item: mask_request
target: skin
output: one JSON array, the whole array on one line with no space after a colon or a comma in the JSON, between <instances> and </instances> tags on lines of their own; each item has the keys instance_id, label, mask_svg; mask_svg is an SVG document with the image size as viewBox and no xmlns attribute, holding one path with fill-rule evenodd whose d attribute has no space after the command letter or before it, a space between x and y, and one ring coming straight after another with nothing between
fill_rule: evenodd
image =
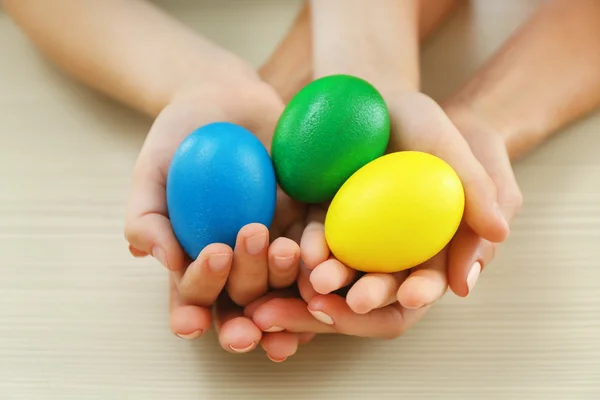
<instances>
[{"instance_id":1,"label":"skin","mask_svg":"<svg viewBox=\"0 0 600 400\"><path fill-rule=\"evenodd\" d=\"M543 4L527 23L509 39L490 61L475 74L466 85L439 106L423 95L406 93L388 99L404 134L397 136L398 149L418 147L427 136L432 144L442 140L452 155L465 160L474 157L493 184L501 213L508 222L516 215L523 201L509 161L525 154L563 127L600 106L600 53L597 42L600 32L600 4L592 0L555 0ZM472 291L481 271L493 258L497 243L481 234L465 222L448 248L406 277L406 274L364 276L350 288L346 299L333 294L322 294L350 284L355 280L355 273L331 258L323 236L323 210L310 210L309 223L301 244L303 255L310 254L307 264L313 263L313 270L301 267L298 281L304 302L297 299L274 299L251 311L257 326L265 327L275 323L293 332L307 331L387 338L400 335L420 319L435 300L442 295L448 282L453 291L460 296L466 296ZM523 91L524 86L536 89ZM555 77L564 77L559 83Z\"/></svg>"},{"instance_id":2,"label":"skin","mask_svg":"<svg viewBox=\"0 0 600 400\"><path fill-rule=\"evenodd\" d=\"M286 287L295 281L299 265L299 239L304 221L304 207L279 194L276 215L270 233L263 225L251 224L241 229L234 249L222 244L213 244L204 249L196 260L189 260L176 240L171 228L166 209L165 180L172 155L183 138L196 127L215 121L229 121L247 127L268 149L276 121L285 105L274 89L262 81L256 71L244 61L200 36L150 3L139 0L59 0L51 3L41 0L4 0L3 5L5 10L23 30L43 54L69 74L105 94L155 119L141 150L134 168L125 224L125 234L131 254L139 258L150 254L170 271L170 327L174 334L186 339L195 339L210 329L213 321L211 309L219 297L215 321L220 343L225 350L236 353L250 352L260 344L263 334L249 318L243 316L243 306L264 295L268 288ZM299 342L307 339L295 334L268 333L262 346L272 358L279 360L294 352Z\"/></svg>"},{"instance_id":3,"label":"skin","mask_svg":"<svg viewBox=\"0 0 600 400\"><path fill-rule=\"evenodd\" d=\"M598 5L594 0L556 1L546 4L463 89L440 106L419 92L415 37L421 37L426 19L423 5L430 2L395 4L387 1L386 7L399 13L378 13L389 29L397 29L405 43L382 37L379 28L356 20L362 4L357 1L339 9L338 38L328 37L323 23L334 11L335 3L312 2L310 12L303 13L261 74L268 85L246 63L202 38L152 6L141 1L60 0L50 6L41 0L5 0L3 6L45 55L76 78L130 106L156 118L136 165L126 227L131 252L136 256L153 255L171 271L171 329L184 338L196 338L211 327L210 305L219 297L215 321L222 347L231 352L248 352L261 344L271 360L282 361L317 333L339 333L383 338L396 337L418 321L444 290L448 278L453 291L466 296L480 273L473 275L473 259L485 266L491 259L496 242L505 235L502 227L484 231L495 223L478 225L477 212L494 222L489 199L495 197L505 221L519 208L521 199L507 156L521 155L562 126L598 106L599 62L595 45L598 34ZM407 276L403 274L364 276L351 288L347 299L331 294L317 294L315 287L324 292L353 282L353 272L322 257L328 250L322 238L322 208L310 209L306 220L303 207L287 199L278 205L279 217L268 237L273 243L257 257L246 250L250 237L267 235L266 228L254 225L243 228L234 250L216 244L208 247L197 260L187 260L172 235L164 207L164 173L172 152L187 131L207 122L226 119L248 127L268 146L273 125L284 103L298 88L284 86L285 76L299 76L290 82L297 84L332 71L353 73L371 80L384 93L402 134L395 134L391 149L428 147L442 139L457 154L441 153L458 170L465 161L478 172L474 182L492 182L492 189L471 190L475 209L454 242L469 240L469 247L454 245ZM334 42L357 33L349 29L351 24L382 39L379 53L365 46L344 46L336 52L328 51ZM249 303L268 287L284 287L294 272L299 268L298 283L302 300L291 290L272 292ZM294 58L311 39L306 39L307 30L314 39L312 60ZM301 248L313 270L298 266L298 242L307 221ZM276 260L293 257L292 266L276 270ZM245 271L261 277L248 288L243 278ZM247 100L239 103L218 96L225 91ZM225 266L216 271L209 267L212 259L220 259ZM534 82L538 91L521 92L524 85ZM402 21L401 28L387 19L391 14ZM379 297L364 296L375 287ZM556 76L570 77L557 86ZM196 292L199 287L207 292L200 299ZM472 155L463 154L467 142ZM230 298L248 306L243 309ZM294 240L276 239L283 235Z\"/></svg>"},{"instance_id":4,"label":"skin","mask_svg":"<svg viewBox=\"0 0 600 400\"><path fill-rule=\"evenodd\" d=\"M262 295L267 288L275 289L287 287L295 280L299 266L299 241L304 225L303 208L281 194L272 231L255 224L242 228L234 250L222 244L209 245L196 260L188 260L173 236L167 216L164 198L164 179L173 151L186 134L196 127L217 120L227 120L241 124L253 131L268 149L274 122L284 106L282 99L288 100L297 88L312 78L313 71L310 59L310 14L308 4L299 15L287 36L258 74L243 61L198 35L154 6L143 1L60 0L52 4L39 0L3 0L4 8L42 53L70 75L109 96L155 119L135 166L125 228L130 252L136 257L153 256L170 271L170 325L173 332L184 339L197 339L214 324L219 333L219 341L225 350L233 352L249 352L260 343L271 360L280 362L295 352L298 346L314 337L314 333L292 334L269 326L261 332L247 312L274 297L283 298L298 296L292 292L275 291L255 301L243 317L241 306ZM422 0L424 38L448 11L453 1L440 1ZM258 237L264 245L257 253L248 251L247 244ZM210 309L217 302L214 322Z\"/></svg>"},{"instance_id":5,"label":"skin","mask_svg":"<svg viewBox=\"0 0 600 400\"><path fill-rule=\"evenodd\" d=\"M450 164L462 180L466 195L465 225L487 240L497 243L506 239L509 229L506 221L500 212L495 187L492 180L470 149L468 144L443 111L433 100L419 92L419 57L418 9L416 1L381 1L376 9L363 1L313 0L314 69L317 77L337 73L344 73L359 76L374 84L386 99L392 123L392 129L388 151L413 150L428 152L441 158ZM411 271L394 274L366 274L353 285L347 295L346 303L352 312L363 315L382 307L400 311L420 309L431 304L442 296L447 288L446 251ZM323 222L324 212L315 212L301 239L302 257L308 269L312 270L310 281L317 294L326 295L356 280L356 272L331 257L325 238ZM309 310L324 320L322 306L311 306L309 298Z\"/></svg>"}]
</instances>

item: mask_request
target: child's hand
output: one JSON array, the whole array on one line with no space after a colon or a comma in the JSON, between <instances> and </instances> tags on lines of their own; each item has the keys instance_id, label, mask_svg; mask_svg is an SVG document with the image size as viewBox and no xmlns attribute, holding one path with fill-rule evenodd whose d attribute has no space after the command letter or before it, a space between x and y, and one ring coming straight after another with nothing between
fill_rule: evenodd
<instances>
[{"instance_id":1,"label":"child's hand","mask_svg":"<svg viewBox=\"0 0 600 400\"><path fill-rule=\"evenodd\" d=\"M304 289L303 295L312 313L322 322L334 324L334 331L354 334L361 321L348 319L353 314L367 314L371 321L380 321L362 333L368 336L390 336L389 331L400 332L420 318L423 310L440 298L447 289L449 278L456 293L466 295L469 285L473 286L480 265L489 262L488 247L505 239L508 234L507 219L511 218L520 204L520 196L502 142L491 136L486 139L470 136L463 137L444 112L433 100L419 93L407 93L388 98L393 130L390 151L417 150L433 154L445 160L456 170L464 185L466 200L464 223L453 244L419 267L394 274L366 274L356 281L357 273L331 257L324 235L323 223L326 210L315 207L310 212L311 218L304 232L301 243L302 258L310 271L310 281L314 290ZM347 294L345 305L328 294L355 282ZM394 314L404 322L398 325L398 319L386 317ZM450 276L446 273L450 254ZM484 160L485 169L478 159ZM500 197L496 188L500 187ZM346 322L340 326L339 320Z\"/></svg>"},{"instance_id":2,"label":"child's hand","mask_svg":"<svg viewBox=\"0 0 600 400\"><path fill-rule=\"evenodd\" d=\"M232 78L228 85L206 85L197 90L179 96L161 112L151 128L135 166L125 228L125 232L132 254L136 256L152 255L171 272L171 308L170 325L174 333L185 338L196 338L211 327L211 307L224 288L234 303L223 301L217 318L221 344L227 351L244 352L253 349L261 339L261 333L251 321L242 317L241 305L245 305L263 295L270 288L282 288L294 284L297 275L299 259L299 247L293 240L279 236L293 234L290 230L296 230L299 238L304 223L303 208L279 191L277 209L271 233L263 225L253 224L244 227L240 232L234 250L223 244L213 244L205 248L196 261L189 260L176 239L168 219L165 190L165 182L172 155L182 140L197 127L216 121L228 121L244 126L257 135L262 142L268 145L275 125L284 105L270 87L259 82L237 82ZM271 245L269 238L275 239Z\"/></svg>"}]
</instances>

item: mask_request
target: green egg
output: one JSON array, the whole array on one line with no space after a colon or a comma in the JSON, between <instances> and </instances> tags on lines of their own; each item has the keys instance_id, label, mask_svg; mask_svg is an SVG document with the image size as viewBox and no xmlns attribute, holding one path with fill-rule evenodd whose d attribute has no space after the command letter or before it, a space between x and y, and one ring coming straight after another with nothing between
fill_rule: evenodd
<instances>
[{"instance_id":1,"label":"green egg","mask_svg":"<svg viewBox=\"0 0 600 400\"><path fill-rule=\"evenodd\" d=\"M363 79L347 75L331 75L313 81L298 92L289 103L280 117L273 137L271 153L279 184L288 195L299 201L307 203L317 203L330 201L345 181L357 170L371 161L383 155L388 144L390 132L390 118L384 99L372 85Z\"/></svg>"}]
</instances>

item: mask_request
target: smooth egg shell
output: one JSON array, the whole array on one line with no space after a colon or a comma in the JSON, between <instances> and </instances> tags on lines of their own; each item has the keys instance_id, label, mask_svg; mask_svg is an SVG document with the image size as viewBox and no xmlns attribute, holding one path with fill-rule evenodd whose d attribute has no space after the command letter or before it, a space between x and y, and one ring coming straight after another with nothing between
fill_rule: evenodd
<instances>
[{"instance_id":1,"label":"smooth egg shell","mask_svg":"<svg viewBox=\"0 0 600 400\"><path fill-rule=\"evenodd\" d=\"M276 180L273 165L266 149L252 133L241 126L224 122L219 122L203 126L190 134L180 145L173 156L167 178L167 199L168 211L173 230L179 242L192 259L196 259L202 249L211 243L222 243L234 247L238 231L245 225L251 223L260 223L269 227L273 218L276 199Z\"/></svg>"},{"instance_id":2,"label":"smooth egg shell","mask_svg":"<svg viewBox=\"0 0 600 400\"><path fill-rule=\"evenodd\" d=\"M360 78L348 75L330 75L318 79L308 84L297 93L287 105L277 124L272 141L272 155L280 187L291 197L303 203L318 203L331 201L335 194L346 180L361 167L384 154L388 144L390 131L390 119L386 104L382 96L373 85Z\"/></svg>"},{"instance_id":3,"label":"smooth egg shell","mask_svg":"<svg viewBox=\"0 0 600 400\"><path fill-rule=\"evenodd\" d=\"M434 256L446 246L455 234L463 216L465 199L463 187L459 178L453 169L441 159L427 153L407 151L388 154L373 161L361 168L344 183L330 204L325 221L325 234L328 245L337 259L352 268L366 272L396 272L417 266Z\"/></svg>"}]
</instances>

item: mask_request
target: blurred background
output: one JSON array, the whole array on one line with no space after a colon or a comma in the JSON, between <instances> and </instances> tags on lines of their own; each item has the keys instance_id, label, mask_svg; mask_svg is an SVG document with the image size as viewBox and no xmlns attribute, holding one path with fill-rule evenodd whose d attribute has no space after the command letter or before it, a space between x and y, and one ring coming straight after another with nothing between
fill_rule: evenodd
<instances>
[{"instance_id":1,"label":"blurred background","mask_svg":"<svg viewBox=\"0 0 600 400\"><path fill-rule=\"evenodd\" d=\"M283 364L272 364L261 351L237 357L219 349L214 334L192 344L176 338L168 330L166 271L149 259L135 260L129 255L122 233L124 210L132 167L151 121L114 103L67 78L42 58L0 9L0 400L83 399L463 399L600 399L600 167L600 113L574 125L517 164L515 169L526 203L513 225L511 236L468 300L448 295L418 325L399 340L385 341L326 336L319 337ZM539 0L477 0L457 11L437 34L427 41L422 56L424 90L435 98L442 98L465 80L531 12ZM280 40L302 4L297 0L258 0L234 1L162 0L156 2L199 31L259 66Z\"/></svg>"}]
</instances>

